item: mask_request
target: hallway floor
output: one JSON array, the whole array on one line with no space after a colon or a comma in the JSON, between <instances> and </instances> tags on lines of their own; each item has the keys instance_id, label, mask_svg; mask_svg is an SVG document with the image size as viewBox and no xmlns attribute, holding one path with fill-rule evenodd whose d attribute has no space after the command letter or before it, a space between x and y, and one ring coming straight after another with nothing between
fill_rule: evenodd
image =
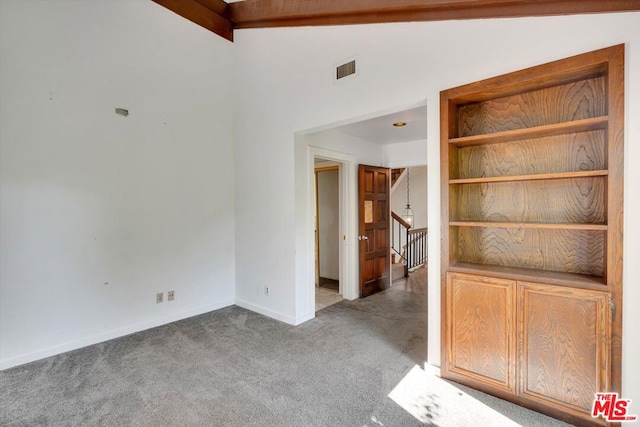
<instances>
[{"instance_id":1,"label":"hallway floor","mask_svg":"<svg viewBox=\"0 0 640 427\"><path fill-rule=\"evenodd\" d=\"M316 298L315 309L316 312L339 302L343 300L343 296L334 290L322 287L315 287Z\"/></svg>"}]
</instances>

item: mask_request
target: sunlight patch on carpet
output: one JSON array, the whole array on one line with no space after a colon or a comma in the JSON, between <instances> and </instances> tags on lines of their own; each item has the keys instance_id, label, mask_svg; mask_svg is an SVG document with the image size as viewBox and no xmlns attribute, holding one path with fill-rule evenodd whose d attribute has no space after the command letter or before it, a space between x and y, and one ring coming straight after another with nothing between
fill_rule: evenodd
<instances>
[{"instance_id":1,"label":"sunlight patch on carpet","mask_svg":"<svg viewBox=\"0 0 640 427\"><path fill-rule=\"evenodd\" d=\"M405 376L387 396L422 423L443 426L467 426L472 425L485 426L515 427L520 425L497 411L465 393L458 388L443 380L436 374L437 370L430 372L427 366L427 372L416 365Z\"/></svg>"}]
</instances>

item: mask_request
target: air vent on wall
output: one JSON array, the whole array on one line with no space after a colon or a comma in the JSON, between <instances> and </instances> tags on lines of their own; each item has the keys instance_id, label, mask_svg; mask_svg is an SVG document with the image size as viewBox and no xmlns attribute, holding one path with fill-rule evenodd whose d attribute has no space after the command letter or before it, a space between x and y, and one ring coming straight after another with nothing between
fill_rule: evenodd
<instances>
[{"instance_id":1,"label":"air vent on wall","mask_svg":"<svg viewBox=\"0 0 640 427\"><path fill-rule=\"evenodd\" d=\"M353 60L351 61L341 65L337 66L336 71L336 80L339 80L348 76L352 75L356 73L356 62L357 61Z\"/></svg>"}]
</instances>

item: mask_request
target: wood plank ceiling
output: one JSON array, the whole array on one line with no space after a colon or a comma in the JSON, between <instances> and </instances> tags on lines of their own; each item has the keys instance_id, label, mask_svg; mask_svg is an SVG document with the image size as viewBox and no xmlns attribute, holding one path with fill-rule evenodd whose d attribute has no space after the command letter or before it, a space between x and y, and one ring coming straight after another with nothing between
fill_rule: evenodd
<instances>
[{"instance_id":1,"label":"wood plank ceiling","mask_svg":"<svg viewBox=\"0 0 640 427\"><path fill-rule=\"evenodd\" d=\"M640 10L640 0L247 0L234 3L227 3L222 0L151 0L233 42L234 29L297 26L313 26L425 21L560 15L636 11Z\"/></svg>"}]
</instances>

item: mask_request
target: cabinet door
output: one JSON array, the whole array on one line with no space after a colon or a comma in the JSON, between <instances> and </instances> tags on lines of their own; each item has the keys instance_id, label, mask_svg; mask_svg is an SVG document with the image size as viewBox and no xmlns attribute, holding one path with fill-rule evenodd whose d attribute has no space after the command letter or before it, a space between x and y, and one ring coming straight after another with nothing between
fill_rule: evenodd
<instances>
[{"instance_id":1,"label":"cabinet door","mask_svg":"<svg viewBox=\"0 0 640 427\"><path fill-rule=\"evenodd\" d=\"M519 299L518 304L520 333L519 338L519 348L521 356L519 392L522 396L546 403L574 415L593 422L590 413L595 393L609 390L610 365L609 361L611 313L608 293L547 285L518 282Z\"/></svg>"},{"instance_id":2,"label":"cabinet door","mask_svg":"<svg viewBox=\"0 0 640 427\"><path fill-rule=\"evenodd\" d=\"M506 280L465 274L449 273L447 284L447 303L448 329L444 332L449 336L446 340L448 347L447 375L454 374L456 380L467 379L511 393L515 393L516 321L515 281Z\"/></svg>"}]
</instances>

